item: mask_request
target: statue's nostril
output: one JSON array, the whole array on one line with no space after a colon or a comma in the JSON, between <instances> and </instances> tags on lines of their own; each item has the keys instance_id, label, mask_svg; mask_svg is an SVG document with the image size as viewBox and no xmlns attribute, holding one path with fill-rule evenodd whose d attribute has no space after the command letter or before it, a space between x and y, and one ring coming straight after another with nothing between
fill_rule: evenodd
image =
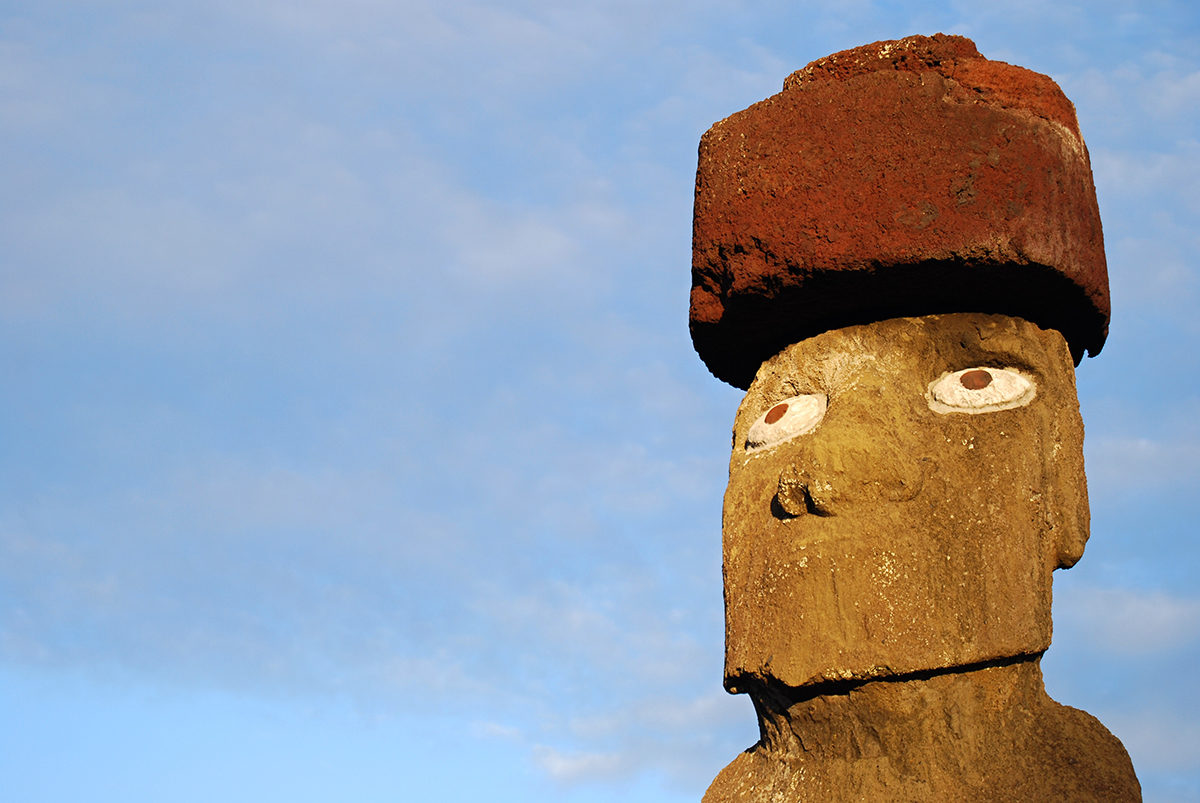
<instances>
[{"instance_id":1,"label":"statue's nostril","mask_svg":"<svg viewBox=\"0 0 1200 803\"><path fill-rule=\"evenodd\" d=\"M824 506L824 494L819 494L815 499L811 488L821 488L798 479L793 472L786 472L780 478L776 493L771 502L772 514L777 518L786 520L806 515L826 516L831 515Z\"/></svg>"}]
</instances>

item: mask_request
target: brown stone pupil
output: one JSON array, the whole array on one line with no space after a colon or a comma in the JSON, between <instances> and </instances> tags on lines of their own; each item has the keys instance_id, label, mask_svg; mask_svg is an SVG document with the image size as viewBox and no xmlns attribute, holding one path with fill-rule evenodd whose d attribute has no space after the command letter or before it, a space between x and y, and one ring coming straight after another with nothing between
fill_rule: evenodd
<instances>
[{"instance_id":1,"label":"brown stone pupil","mask_svg":"<svg viewBox=\"0 0 1200 803\"><path fill-rule=\"evenodd\" d=\"M765 417L765 422L768 424L774 424L786 413L789 408L788 403L780 403L769 410Z\"/></svg>"},{"instance_id":2,"label":"brown stone pupil","mask_svg":"<svg viewBox=\"0 0 1200 803\"><path fill-rule=\"evenodd\" d=\"M963 387L972 390L978 390L986 387L993 381L990 372L980 369L969 371L961 375L960 380Z\"/></svg>"}]
</instances>

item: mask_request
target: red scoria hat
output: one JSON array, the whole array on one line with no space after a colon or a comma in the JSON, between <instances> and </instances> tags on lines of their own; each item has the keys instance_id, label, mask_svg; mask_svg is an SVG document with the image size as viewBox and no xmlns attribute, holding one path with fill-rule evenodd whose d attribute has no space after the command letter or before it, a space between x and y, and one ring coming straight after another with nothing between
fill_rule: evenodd
<instances>
[{"instance_id":1,"label":"red scoria hat","mask_svg":"<svg viewBox=\"0 0 1200 803\"><path fill-rule=\"evenodd\" d=\"M981 56L969 38L939 34L871 44L822 58L788 77L781 92L715 124L701 139L695 197L690 328L695 348L714 376L746 389L763 361L791 343L830 329L901 316L953 312L982 312L1014 315L1063 334L1076 361L1101 349L1107 334L1110 306L1102 232L1089 158L1071 103L1049 77Z\"/></svg>"}]
</instances>

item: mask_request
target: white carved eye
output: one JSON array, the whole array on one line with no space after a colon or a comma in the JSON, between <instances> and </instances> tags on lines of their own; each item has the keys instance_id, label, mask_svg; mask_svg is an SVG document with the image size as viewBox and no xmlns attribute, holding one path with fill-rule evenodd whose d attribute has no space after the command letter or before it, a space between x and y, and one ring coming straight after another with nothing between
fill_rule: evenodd
<instances>
[{"instance_id":1,"label":"white carved eye","mask_svg":"<svg viewBox=\"0 0 1200 803\"><path fill-rule=\"evenodd\" d=\"M975 367L947 373L929 384L927 397L930 409L941 414L956 412L975 414L1010 409L1026 405L1033 399L1036 393L1036 386L1032 377L1010 368Z\"/></svg>"},{"instance_id":2,"label":"white carved eye","mask_svg":"<svg viewBox=\"0 0 1200 803\"><path fill-rule=\"evenodd\" d=\"M768 448L793 437L811 432L822 420L826 411L827 401L825 394L810 394L792 397L778 402L757 419L749 430L745 446L747 453Z\"/></svg>"}]
</instances>

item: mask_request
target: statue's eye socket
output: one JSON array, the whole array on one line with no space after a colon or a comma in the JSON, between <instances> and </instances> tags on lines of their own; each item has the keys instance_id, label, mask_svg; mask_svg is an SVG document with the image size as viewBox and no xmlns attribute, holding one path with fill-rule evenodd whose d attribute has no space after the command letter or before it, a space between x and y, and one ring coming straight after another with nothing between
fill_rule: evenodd
<instances>
[{"instance_id":1,"label":"statue's eye socket","mask_svg":"<svg viewBox=\"0 0 1200 803\"><path fill-rule=\"evenodd\" d=\"M1036 385L1033 378L1015 369L988 367L974 367L947 373L929 384L927 398L930 408L940 414L956 412L974 414L1010 409L1028 404L1036 395Z\"/></svg>"},{"instance_id":2,"label":"statue's eye socket","mask_svg":"<svg viewBox=\"0 0 1200 803\"><path fill-rule=\"evenodd\" d=\"M765 449L796 436L811 432L822 420L826 412L827 400L825 394L807 394L793 397L777 402L759 417L750 427L744 448L749 452Z\"/></svg>"}]
</instances>

